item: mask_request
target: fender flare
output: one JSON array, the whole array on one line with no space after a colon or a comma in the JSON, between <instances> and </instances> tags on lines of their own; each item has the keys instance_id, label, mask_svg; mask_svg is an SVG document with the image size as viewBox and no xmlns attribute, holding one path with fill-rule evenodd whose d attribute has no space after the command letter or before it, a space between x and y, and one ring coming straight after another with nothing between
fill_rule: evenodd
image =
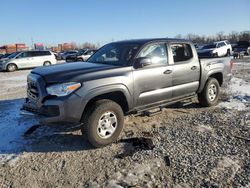
<instances>
[{"instance_id":1,"label":"fender flare","mask_svg":"<svg viewBox=\"0 0 250 188\"><path fill-rule=\"evenodd\" d=\"M211 70L207 72L205 79L201 79L200 85L198 91L198 93L202 92L202 90L203 90L208 79L211 75L219 73L223 75L223 73L221 71L217 70Z\"/></svg>"},{"instance_id":2,"label":"fender flare","mask_svg":"<svg viewBox=\"0 0 250 188\"><path fill-rule=\"evenodd\" d=\"M100 95L109 94L107 93L116 92L122 92L125 97L128 105L128 109L134 108L133 107L133 98L129 90L125 85L121 84L111 84L113 85L108 85L95 88L91 89L86 95L82 96L83 97L86 104L83 108L83 112L88 102L92 99Z\"/></svg>"}]
</instances>

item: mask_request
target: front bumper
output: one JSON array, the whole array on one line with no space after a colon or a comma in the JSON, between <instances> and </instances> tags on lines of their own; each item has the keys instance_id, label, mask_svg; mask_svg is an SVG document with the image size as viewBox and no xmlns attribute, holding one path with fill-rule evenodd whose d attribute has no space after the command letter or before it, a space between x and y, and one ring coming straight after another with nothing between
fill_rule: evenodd
<instances>
[{"instance_id":1,"label":"front bumper","mask_svg":"<svg viewBox=\"0 0 250 188\"><path fill-rule=\"evenodd\" d=\"M6 68L5 64L0 64L0 70L6 70Z\"/></svg>"},{"instance_id":2,"label":"front bumper","mask_svg":"<svg viewBox=\"0 0 250 188\"><path fill-rule=\"evenodd\" d=\"M75 94L71 94L70 96L64 97L59 97L45 100L44 102L40 104L27 98L21 109L21 114L26 115L33 115L37 118L38 118L40 123L45 124L52 124L65 122L76 123L80 122L84 107L85 107L86 103L82 98Z\"/></svg>"}]
</instances>

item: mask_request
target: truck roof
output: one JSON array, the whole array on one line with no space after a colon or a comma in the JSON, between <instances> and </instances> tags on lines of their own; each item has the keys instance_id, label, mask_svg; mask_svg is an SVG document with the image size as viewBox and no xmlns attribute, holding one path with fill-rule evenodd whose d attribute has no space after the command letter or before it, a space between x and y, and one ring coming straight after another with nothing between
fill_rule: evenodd
<instances>
[{"instance_id":1,"label":"truck roof","mask_svg":"<svg viewBox=\"0 0 250 188\"><path fill-rule=\"evenodd\" d=\"M125 40L114 42L112 43L134 43L143 44L153 42L157 42L161 41L168 42L191 42L191 41L183 39L173 38L150 38L148 39L137 39Z\"/></svg>"}]
</instances>

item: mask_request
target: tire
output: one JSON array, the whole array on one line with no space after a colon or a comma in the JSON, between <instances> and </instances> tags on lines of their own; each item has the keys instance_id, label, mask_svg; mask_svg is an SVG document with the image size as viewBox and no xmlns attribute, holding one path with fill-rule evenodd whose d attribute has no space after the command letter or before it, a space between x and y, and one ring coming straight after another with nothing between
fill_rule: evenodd
<instances>
[{"instance_id":1,"label":"tire","mask_svg":"<svg viewBox=\"0 0 250 188\"><path fill-rule=\"evenodd\" d=\"M95 102L90 106L88 108L86 112L84 112L81 123L82 122L83 124L81 130L84 137L86 137L91 144L96 147L102 147L108 145L117 140L123 128L124 120L124 116L122 108L116 103L110 100L103 99L105 100L100 100ZM114 121L114 124L110 123L110 121Z\"/></svg>"},{"instance_id":2,"label":"tire","mask_svg":"<svg viewBox=\"0 0 250 188\"><path fill-rule=\"evenodd\" d=\"M231 55L230 50L228 48L226 55L228 57Z\"/></svg>"},{"instance_id":3,"label":"tire","mask_svg":"<svg viewBox=\"0 0 250 188\"><path fill-rule=\"evenodd\" d=\"M84 61L83 58L78 58L77 61L82 61L83 62Z\"/></svg>"},{"instance_id":4,"label":"tire","mask_svg":"<svg viewBox=\"0 0 250 188\"><path fill-rule=\"evenodd\" d=\"M8 64L6 68L7 71L9 72L13 72L17 70L17 66L15 64L11 63L12 64Z\"/></svg>"},{"instance_id":5,"label":"tire","mask_svg":"<svg viewBox=\"0 0 250 188\"><path fill-rule=\"evenodd\" d=\"M44 66L50 66L51 64L51 62L49 61L45 61L43 65Z\"/></svg>"},{"instance_id":6,"label":"tire","mask_svg":"<svg viewBox=\"0 0 250 188\"><path fill-rule=\"evenodd\" d=\"M198 93L198 98L200 105L204 107L208 107L216 105L218 102L219 95L220 91L220 86L218 82L215 78L208 78L208 79L202 92L200 93Z\"/></svg>"}]
</instances>

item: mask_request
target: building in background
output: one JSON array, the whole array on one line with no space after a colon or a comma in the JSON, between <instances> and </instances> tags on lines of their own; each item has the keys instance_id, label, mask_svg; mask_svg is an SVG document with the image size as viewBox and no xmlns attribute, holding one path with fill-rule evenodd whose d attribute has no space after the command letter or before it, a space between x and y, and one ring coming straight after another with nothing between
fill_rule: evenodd
<instances>
[{"instance_id":1,"label":"building in background","mask_svg":"<svg viewBox=\"0 0 250 188\"><path fill-rule=\"evenodd\" d=\"M35 43L34 45L34 49L37 50L41 50L41 51L45 50L45 48L43 44L44 43Z\"/></svg>"},{"instance_id":2,"label":"building in background","mask_svg":"<svg viewBox=\"0 0 250 188\"><path fill-rule=\"evenodd\" d=\"M7 53L13 53L19 51L24 51L30 49L26 46L27 45L23 43L20 43L16 44L11 44L5 45L0 47L0 53L4 54Z\"/></svg>"},{"instance_id":3,"label":"building in background","mask_svg":"<svg viewBox=\"0 0 250 188\"><path fill-rule=\"evenodd\" d=\"M66 51L69 50L74 50L75 49L75 45L72 43L63 43L62 48L62 50Z\"/></svg>"}]
</instances>

